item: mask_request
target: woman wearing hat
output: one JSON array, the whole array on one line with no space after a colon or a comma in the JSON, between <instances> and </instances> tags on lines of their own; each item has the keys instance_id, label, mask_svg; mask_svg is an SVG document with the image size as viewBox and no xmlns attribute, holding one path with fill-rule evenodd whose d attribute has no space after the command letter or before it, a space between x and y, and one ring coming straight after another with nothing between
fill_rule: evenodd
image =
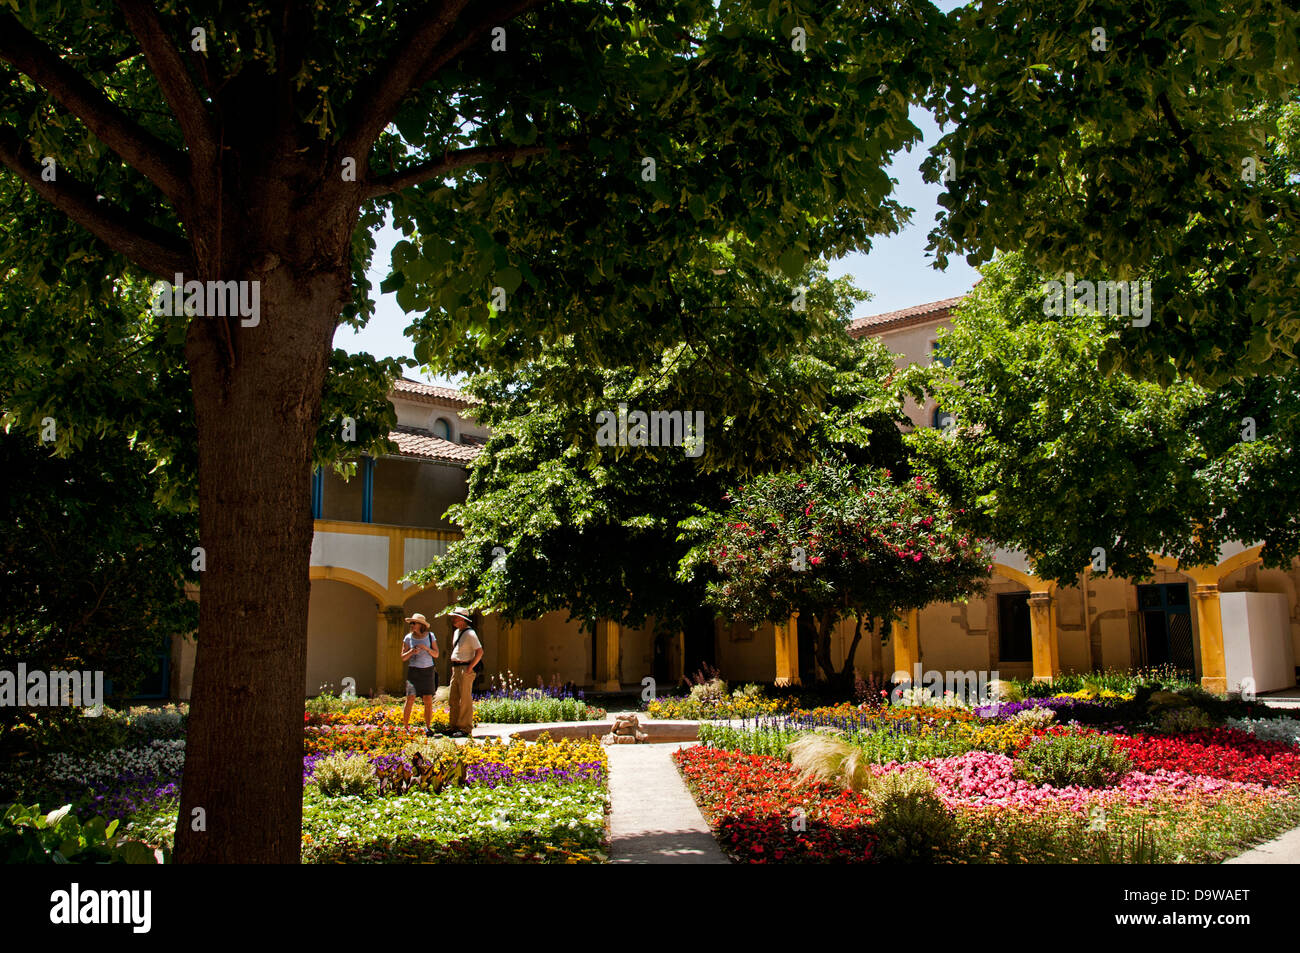
<instances>
[{"instance_id":1,"label":"woman wearing hat","mask_svg":"<svg viewBox=\"0 0 1300 953\"><path fill-rule=\"evenodd\" d=\"M472 687L474 678L474 668L483 656L483 649L472 624L468 609L457 607L450 612L454 633L450 657L451 673L449 708L449 734L453 737L467 737L472 735L473 715Z\"/></svg>"},{"instance_id":2,"label":"woman wearing hat","mask_svg":"<svg viewBox=\"0 0 1300 953\"><path fill-rule=\"evenodd\" d=\"M437 673L434 661L439 655L437 642L431 635L426 617L422 614L416 613L406 620L411 630L404 638L401 658L407 665L406 696L403 720L403 727L408 727L415 697L418 693L423 699L426 735L433 735L432 724L433 698L437 688Z\"/></svg>"}]
</instances>

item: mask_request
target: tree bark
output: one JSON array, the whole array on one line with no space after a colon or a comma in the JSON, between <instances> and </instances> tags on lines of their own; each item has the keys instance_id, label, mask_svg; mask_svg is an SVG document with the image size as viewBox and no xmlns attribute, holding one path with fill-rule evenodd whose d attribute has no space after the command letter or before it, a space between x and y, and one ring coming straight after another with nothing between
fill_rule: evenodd
<instances>
[{"instance_id":1,"label":"tree bark","mask_svg":"<svg viewBox=\"0 0 1300 953\"><path fill-rule=\"evenodd\" d=\"M341 208L301 207L297 216L266 202L271 214L240 234L256 239L243 244L233 269L223 266L221 277L260 282L260 317L256 326L242 327L239 318L199 317L191 321L186 348L194 395L198 434L200 540L177 542L187 561L193 546L202 546L207 564L200 581L200 619L175 855L177 862L296 863L300 860L302 801L301 760L312 517L310 507L311 447L318 429L322 395L334 330L349 286L347 247L356 216Z\"/></svg>"}]
</instances>

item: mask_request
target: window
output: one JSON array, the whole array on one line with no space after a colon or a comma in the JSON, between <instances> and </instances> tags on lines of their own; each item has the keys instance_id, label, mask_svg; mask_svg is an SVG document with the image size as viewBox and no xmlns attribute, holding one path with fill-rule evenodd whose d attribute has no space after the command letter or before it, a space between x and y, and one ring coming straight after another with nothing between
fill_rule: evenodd
<instances>
[{"instance_id":1,"label":"window","mask_svg":"<svg viewBox=\"0 0 1300 953\"><path fill-rule=\"evenodd\" d=\"M1030 616L1027 591L1022 593L998 594L998 622L999 660L1003 662L1032 662L1032 646Z\"/></svg>"},{"instance_id":2,"label":"window","mask_svg":"<svg viewBox=\"0 0 1300 953\"><path fill-rule=\"evenodd\" d=\"M932 363L936 363L949 368L952 364L952 359L942 355L941 342L937 341L931 342L931 357Z\"/></svg>"},{"instance_id":3,"label":"window","mask_svg":"<svg viewBox=\"0 0 1300 953\"><path fill-rule=\"evenodd\" d=\"M932 416L932 426L936 429L947 430L955 424L955 415L936 406Z\"/></svg>"},{"instance_id":4,"label":"window","mask_svg":"<svg viewBox=\"0 0 1300 953\"><path fill-rule=\"evenodd\" d=\"M445 440L451 440L451 427L449 422L444 418L439 417L434 422L432 431L435 436Z\"/></svg>"}]
</instances>

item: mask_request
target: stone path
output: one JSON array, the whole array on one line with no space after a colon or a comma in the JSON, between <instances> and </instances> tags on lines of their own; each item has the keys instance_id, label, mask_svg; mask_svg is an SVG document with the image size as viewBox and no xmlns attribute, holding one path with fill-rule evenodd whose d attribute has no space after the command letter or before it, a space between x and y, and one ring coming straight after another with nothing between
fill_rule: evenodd
<instances>
[{"instance_id":1,"label":"stone path","mask_svg":"<svg viewBox=\"0 0 1300 953\"><path fill-rule=\"evenodd\" d=\"M1300 864L1300 828L1296 828L1271 841L1265 843L1231 859L1225 860L1224 864Z\"/></svg>"},{"instance_id":2,"label":"stone path","mask_svg":"<svg viewBox=\"0 0 1300 953\"><path fill-rule=\"evenodd\" d=\"M672 752L683 745L673 744L612 745L607 749L610 768L609 788L611 801L610 827L611 833L610 864L725 864L729 862L718 846L671 758Z\"/></svg>"}]
</instances>

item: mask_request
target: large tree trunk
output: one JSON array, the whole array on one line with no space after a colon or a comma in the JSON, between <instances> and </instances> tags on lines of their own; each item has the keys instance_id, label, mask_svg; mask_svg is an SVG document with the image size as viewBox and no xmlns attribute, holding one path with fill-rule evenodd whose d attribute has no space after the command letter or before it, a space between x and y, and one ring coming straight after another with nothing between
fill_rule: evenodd
<instances>
[{"instance_id":1,"label":"large tree trunk","mask_svg":"<svg viewBox=\"0 0 1300 953\"><path fill-rule=\"evenodd\" d=\"M191 546L202 545L207 562L200 583L200 620L175 855L177 862L299 862L302 799L301 762L312 518L310 510L311 446L318 429L323 388L334 331L348 288L348 244L355 218L345 211L284 207L241 234L246 242L232 273L228 257L219 277L260 281L260 322L250 328L216 316L194 319L186 342L198 426L200 539L179 546L188 561Z\"/></svg>"}]
</instances>

